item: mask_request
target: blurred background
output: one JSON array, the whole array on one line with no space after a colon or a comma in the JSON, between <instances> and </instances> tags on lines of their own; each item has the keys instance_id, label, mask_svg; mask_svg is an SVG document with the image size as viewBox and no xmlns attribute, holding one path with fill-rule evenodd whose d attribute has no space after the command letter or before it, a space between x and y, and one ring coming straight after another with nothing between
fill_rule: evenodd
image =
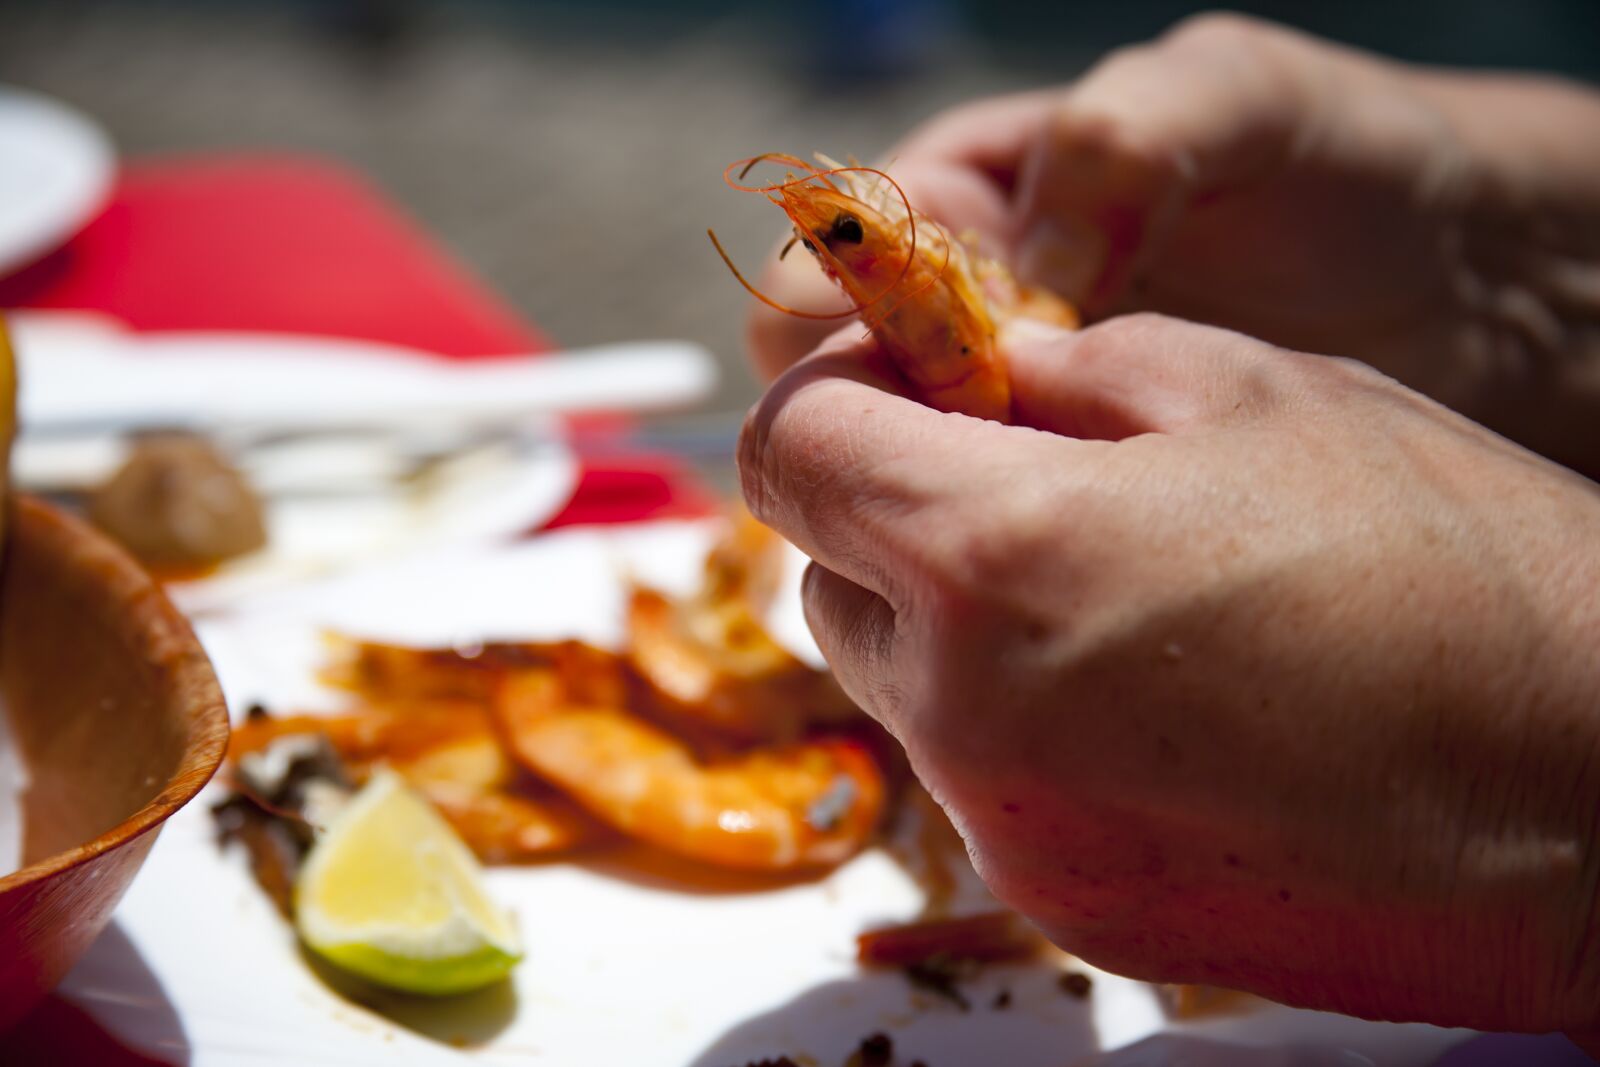
<instances>
[{"instance_id":1,"label":"blurred background","mask_svg":"<svg viewBox=\"0 0 1600 1067\"><path fill-rule=\"evenodd\" d=\"M726 190L718 177L724 162L765 149L873 157L921 119L963 99L1069 79L1111 47L1149 37L1202 5L1166 0L1031 3L1014 0L833 0L786 4L692 0L0 0L0 80L56 95L103 122L125 156L242 149L311 152L341 160L364 173L518 309L565 346L644 337L684 337L710 346L726 371L709 411L737 412L757 393L740 353L740 324L747 299L716 258L703 231L713 224L744 263L755 265L781 227L770 207ZM1533 68L1589 79L1600 77L1600 5L1591 0L1353 0L1341 3L1244 3L1237 8L1408 59L1470 66Z\"/></svg>"}]
</instances>

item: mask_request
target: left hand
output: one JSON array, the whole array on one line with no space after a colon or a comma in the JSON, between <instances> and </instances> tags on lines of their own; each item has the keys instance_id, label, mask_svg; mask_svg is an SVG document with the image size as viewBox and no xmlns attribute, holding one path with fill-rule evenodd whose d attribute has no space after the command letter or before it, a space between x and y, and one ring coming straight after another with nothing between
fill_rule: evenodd
<instances>
[{"instance_id":1,"label":"left hand","mask_svg":"<svg viewBox=\"0 0 1600 1067\"><path fill-rule=\"evenodd\" d=\"M1137 315L1066 334L1037 327L1008 339L1017 427L936 412L897 395L872 370L873 346L850 328L778 380L748 421L740 455L749 506L815 559L803 589L811 628L846 691L900 739L921 779L952 815L988 885L1071 952L1133 977L1232 985L1285 1001L1365 1015L1502 1029L1600 1031L1600 559L1600 496L1595 487L1354 362L1287 352L1227 331Z\"/></svg>"},{"instance_id":2,"label":"left hand","mask_svg":"<svg viewBox=\"0 0 1600 1067\"><path fill-rule=\"evenodd\" d=\"M1113 52L1071 85L971 103L933 118L887 155L911 202L955 234L976 233L985 252L1078 305L1090 321L1133 310L1149 310L1232 329L1293 349L1355 357L1521 443L1587 474L1600 469L1600 93L1553 79L1437 70L1397 63L1234 14L1188 18L1155 41ZM771 375L813 348L826 325L755 307L747 330L752 359ZM762 288L792 307L827 312L846 306L807 256L772 264Z\"/></svg>"}]
</instances>

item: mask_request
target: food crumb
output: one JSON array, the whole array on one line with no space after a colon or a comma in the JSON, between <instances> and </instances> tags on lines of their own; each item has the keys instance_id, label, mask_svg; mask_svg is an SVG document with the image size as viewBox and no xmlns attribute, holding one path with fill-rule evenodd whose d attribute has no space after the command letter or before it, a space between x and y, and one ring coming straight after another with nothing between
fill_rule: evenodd
<instances>
[{"instance_id":1,"label":"food crumb","mask_svg":"<svg viewBox=\"0 0 1600 1067\"><path fill-rule=\"evenodd\" d=\"M1063 972L1058 979L1058 984L1062 991L1076 999L1086 999L1090 994L1092 987L1092 981L1089 976L1080 972Z\"/></svg>"},{"instance_id":2,"label":"food crumb","mask_svg":"<svg viewBox=\"0 0 1600 1067\"><path fill-rule=\"evenodd\" d=\"M893 1044L891 1038L883 1032L876 1032L863 1039L859 1048L861 1067L885 1067L890 1063L893 1053Z\"/></svg>"},{"instance_id":3,"label":"food crumb","mask_svg":"<svg viewBox=\"0 0 1600 1067\"><path fill-rule=\"evenodd\" d=\"M990 1006L995 1010L1004 1010L1010 1007L1012 998L1011 993L1008 989L1002 989L996 994Z\"/></svg>"},{"instance_id":4,"label":"food crumb","mask_svg":"<svg viewBox=\"0 0 1600 1067\"><path fill-rule=\"evenodd\" d=\"M963 1011L970 1011L970 1003L958 987L958 982L970 968L964 967L944 956L938 954L924 962L910 964L905 969L905 974L912 985L944 998L955 1004Z\"/></svg>"},{"instance_id":5,"label":"food crumb","mask_svg":"<svg viewBox=\"0 0 1600 1067\"><path fill-rule=\"evenodd\" d=\"M1094 986L1094 982L1090 980L1090 976L1079 971L1062 971L1061 977L1056 978L1056 984L1061 985L1061 991L1075 1000L1085 1000Z\"/></svg>"}]
</instances>

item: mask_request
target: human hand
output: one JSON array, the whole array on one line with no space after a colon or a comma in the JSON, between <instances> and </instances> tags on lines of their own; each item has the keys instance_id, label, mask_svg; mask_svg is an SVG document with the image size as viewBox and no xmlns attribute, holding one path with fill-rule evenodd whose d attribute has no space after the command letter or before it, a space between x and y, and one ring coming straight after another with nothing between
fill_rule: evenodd
<instances>
[{"instance_id":1,"label":"human hand","mask_svg":"<svg viewBox=\"0 0 1600 1067\"><path fill-rule=\"evenodd\" d=\"M897 395L873 369L872 343L847 329L777 381L746 424L739 464L751 510L813 557L803 590L810 625L845 690L901 740L920 778L950 813L988 885L1068 950L1124 975L1235 986L1288 1002L1375 1017L1503 1029L1595 1029L1600 1020L1600 684L1600 495L1594 487L1354 362L1292 353L1223 330L1134 315L1069 334L1031 326L1008 337L1017 426L940 413Z\"/></svg>"},{"instance_id":2,"label":"human hand","mask_svg":"<svg viewBox=\"0 0 1600 1067\"><path fill-rule=\"evenodd\" d=\"M938 116L891 153L894 173L920 207L957 232L972 228L1023 276L1077 301L1091 318L1144 308L1236 329L1298 350L1355 356L1547 455L1590 472L1600 468L1600 97L1550 80L1448 73L1404 66L1235 15L1189 20L1155 43L1118 51L1066 88L982 102ZM793 362L822 337L817 325L757 307L749 326L751 354L769 374ZM764 285L789 304L814 310L844 306L805 256L770 271Z\"/></svg>"}]
</instances>

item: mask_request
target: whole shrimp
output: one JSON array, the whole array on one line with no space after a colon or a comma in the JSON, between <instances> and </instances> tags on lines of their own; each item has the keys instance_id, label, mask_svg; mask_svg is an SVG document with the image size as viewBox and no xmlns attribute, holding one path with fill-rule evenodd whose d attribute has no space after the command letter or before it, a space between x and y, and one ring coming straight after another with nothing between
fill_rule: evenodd
<instances>
[{"instance_id":1,"label":"whole shrimp","mask_svg":"<svg viewBox=\"0 0 1600 1067\"><path fill-rule=\"evenodd\" d=\"M795 231L779 258L798 240L849 298L853 307L835 314L803 312L781 304L764 295L744 278L710 230L711 240L735 277L758 299L780 311L802 317L824 319L861 314L889 358L926 403L938 409L1008 422L1011 409L1009 376L996 344L997 324L1019 315L1075 328L1079 321L1074 308L1049 293L1021 286L1000 263L977 255L972 242L952 239L937 223L914 209L901 187L884 170L856 165L843 166L819 155L820 167L790 155L769 153L731 164L724 177L737 190L763 193L786 213ZM803 170L804 175L768 185L741 184L752 167L770 160Z\"/></svg>"},{"instance_id":2,"label":"whole shrimp","mask_svg":"<svg viewBox=\"0 0 1600 1067\"><path fill-rule=\"evenodd\" d=\"M229 747L230 768L237 771L243 760L289 738L323 737L355 783L364 782L380 764L391 767L428 798L482 860L495 863L544 858L605 839L606 832L563 797L550 791L538 796L518 787L516 768L502 748L486 707L470 700L434 699L403 705L368 705L337 715L254 715L234 728ZM415 649L420 662L432 653ZM390 649L396 658L405 650Z\"/></svg>"},{"instance_id":3,"label":"whole shrimp","mask_svg":"<svg viewBox=\"0 0 1600 1067\"><path fill-rule=\"evenodd\" d=\"M762 617L775 592L784 563L782 539L741 509L732 519L730 529L707 556L701 588L687 597L672 597L646 588L634 588L627 605L628 659L658 698L652 710L690 733L740 743L793 741L814 725L847 723L861 715L828 672L812 669L772 637Z\"/></svg>"},{"instance_id":4,"label":"whole shrimp","mask_svg":"<svg viewBox=\"0 0 1600 1067\"><path fill-rule=\"evenodd\" d=\"M776 872L836 865L860 849L872 835L884 809L885 786L881 770L864 744L844 737L817 738L715 759L700 759L686 743L629 712L621 702L603 699L609 686L593 684L592 672L619 669L599 662L592 651L574 645L569 656L558 655L548 668L524 668L505 677L495 708L510 749L525 767L575 800L586 812L624 833L669 852L720 867Z\"/></svg>"}]
</instances>

